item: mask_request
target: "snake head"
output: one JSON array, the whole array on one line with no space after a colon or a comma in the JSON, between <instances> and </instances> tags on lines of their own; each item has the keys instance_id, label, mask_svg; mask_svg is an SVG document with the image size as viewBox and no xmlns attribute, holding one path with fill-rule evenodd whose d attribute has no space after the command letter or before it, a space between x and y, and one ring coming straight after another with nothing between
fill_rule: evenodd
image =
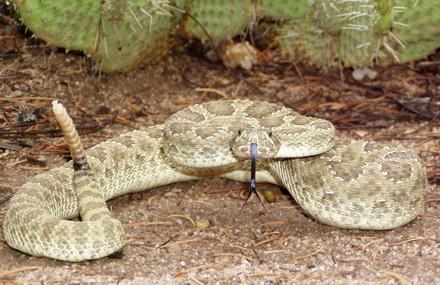
<instances>
[{"instance_id":1,"label":"snake head","mask_svg":"<svg viewBox=\"0 0 440 285\"><path fill-rule=\"evenodd\" d=\"M230 145L231 150L233 154L236 158L243 159L249 159L251 151L251 144L253 143L257 144L258 150L257 157L263 159L267 159L272 158L276 156L280 149L281 143L279 137L270 130L258 129L239 129L233 136Z\"/></svg>"}]
</instances>

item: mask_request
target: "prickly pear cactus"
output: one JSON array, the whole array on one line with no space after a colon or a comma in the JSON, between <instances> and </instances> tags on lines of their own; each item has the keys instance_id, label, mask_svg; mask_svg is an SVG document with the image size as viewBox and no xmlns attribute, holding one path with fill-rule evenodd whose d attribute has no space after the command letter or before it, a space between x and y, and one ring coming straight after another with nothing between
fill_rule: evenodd
<instances>
[{"instance_id":1,"label":"prickly pear cactus","mask_svg":"<svg viewBox=\"0 0 440 285\"><path fill-rule=\"evenodd\" d=\"M399 49L399 57L401 62L407 62L416 59L422 58L431 53L440 47L440 2L437 0L422 0L418 1L405 1L409 3L406 5L407 9L400 14L396 16L395 23L395 34L406 47Z\"/></svg>"},{"instance_id":2,"label":"prickly pear cactus","mask_svg":"<svg viewBox=\"0 0 440 285\"><path fill-rule=\"evenodd\" d=\"M311 0L209 0L192 0L186 2L185 10L188 14L184 23L184 31L190 36L204 40L213 40L216 42L229 39L242 33L248 28L255 24L258 19L286 20L293 19L302 19L310 12L311 6L307 3Z\"/></svg>"},{"instance_id":3,"label":"prickly pear cactus","mask_svg":"<svg viewBox=\"0 0 440 285\"><path fill-rule=\"evenodd\" d=\"M325 66L352 66L357 67L376 64L386 65L394 63L401 63L421 58L434 51L440 44L440 6L437 0L317 0L313 5L312 12L302 20L296 20L284 23L277 27L278 35L277 42L282 52L286 57L320 67Z\"/></svg>"},{"instance_id":4,"label":"prickly pear cactus","mask_svg":"<svg viewBox=\"0 0 440 285\"><path fill-rule=\"evenodd\" d=\"M211 40L218 41L230 39L234 36L239 34L245 30L247 26L249 26L253 18L253 9L252 0L192 0L187 2L185 9L190 16L186 17L184 28L185 32L190 36L205 40Z\"/></svg>"},{"instance_id":5,"label":"prickly pear cactus","mask_svg":"<svg viewBox=\"0 0 440 285\"><path fill-rule=\"evenodd\" d=\"M410 61L424 57L440 46L440 7L439 0L129 0L11 0L18 10L24 23L39 37L51 44L71 49L83 50L98 62L97 67L104 71L126 71L146 62L151 62L160 58L170 50L171 34L175 27L181 27L178 31L187 36L216 43L231 39L258 24L270 26L275 32L275 42L283 55L292 60L323 68L337 66L349 66L360 67L377 64L385 65Z\"/></svg>"},{"instance_id":6,"label":"prickly pear cactus","mask_svg":"<svg viewBox=\"0 0 440 285\"><path fill-rule=\"evenodd\" d=\"M170 40L169 38L175 17L169 5L166 1L150 1L140 0L120 1L103 1L101 8L101 20L97 36L98 40L98 44L95 48L92 54L99 59L99 68L105 71L127 71L141 64L155 61L161 58L169 52L170 48Z\"/></svg>"},{"instance_id":7,"label":"prickly pear cactus","mask_svg":"<svg viewBox=\"0 0 440 285\"><path fill-rule=\"evenodd\" d=\"M31 30L39 37L51 44L77 50L93 51L96 42L96 37L99 27L100 17L101 1L97 0L79 0L75 1L65 0L48 1L30 0L13 0L12 3L19 12L21 19L27 26Z\"/></svg>"},{"instance_id":8,"label":"prickly pear cactus","mask_svg":"<svg viewBox=\"0 0 440 285\"><path fill-rule=\"evenodd\" d=\"M12 3L19 12L22 20L36 35L51 44L75 50L82 50L91 56L98 63L97 67L101 70L109 72L114 71L127 71L145 62L155 61L169 51L169 36L175 22L182 13L172 13L179 9L171 5L169 1L161 0L79 0L75 1L65 0L13 0Z\"/></svg>"},{"instance_id":9,"label":"prickly pear cactus","mask_svg":"<svg viewBox=\"0 0 440 285\"><path fill-rule=\"evenodd\" d=\"M284 23L274 27L277 35L275 42L282 56L283 57L296 62L300 62L312 66L324 67L333 66L337 58L337 44L333 37L329 34L325 33L317 26L316 22L307 18L303 20L293 23Z\"/></svg>"},{"instance_id":10,"label":"prickly pear cactus","mask_svg":"<svg viewBox=\"0 0 440 285\"><path fill-rule=\"evenodd\" d=\"M312 5L310 5L310 0L275 0L277 1L269 0L257 0L255 9L259 18L266 18L274 20L287 20L302 19L311 12Z\"/></svg>"}]
</instances>

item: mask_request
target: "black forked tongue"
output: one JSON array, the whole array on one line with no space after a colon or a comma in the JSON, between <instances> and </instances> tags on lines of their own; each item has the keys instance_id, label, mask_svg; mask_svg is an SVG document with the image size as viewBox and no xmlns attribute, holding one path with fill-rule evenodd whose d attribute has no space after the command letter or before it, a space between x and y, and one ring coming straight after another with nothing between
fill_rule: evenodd
<instances>
[{"instance_id":1,"label":"black forked tongue","mask_svg":"<svg viewBox=\"0 0 440 285\"><path fill-rule=\"evenodd\" d=\"M257 150L257 144L255 143L251 143L251 149L250 153L251 157L251 178L250 182L249 191L245 201L240 210L240 213L248 201L253 192L254 193L255 193L258 199L262 205L264 209L266 209L257 191L256 186L256 170Z\"/></svg>"}]
</instances>

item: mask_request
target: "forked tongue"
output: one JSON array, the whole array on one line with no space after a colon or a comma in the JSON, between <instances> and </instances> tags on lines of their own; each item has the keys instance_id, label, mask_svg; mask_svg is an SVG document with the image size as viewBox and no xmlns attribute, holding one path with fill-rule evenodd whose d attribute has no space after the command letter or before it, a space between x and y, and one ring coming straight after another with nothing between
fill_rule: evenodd
<instances>
[{"instance_id":1,"label":"forked tongue","mask_svg":"<svg viewBox=\"0 0 440 285\"><path fill-rule=\"evenodd\" d=\"M256 170L257 150L257 143L251 143L251 149L250 153L251 159L251 177L249 189L249 193L248 194L245 201L240 210L241 213L241 211L244 207L252 194L253 193L255 193L258 199L262 205L265 210L265 207L256 189Z\"/></svg>"}]
</instances>

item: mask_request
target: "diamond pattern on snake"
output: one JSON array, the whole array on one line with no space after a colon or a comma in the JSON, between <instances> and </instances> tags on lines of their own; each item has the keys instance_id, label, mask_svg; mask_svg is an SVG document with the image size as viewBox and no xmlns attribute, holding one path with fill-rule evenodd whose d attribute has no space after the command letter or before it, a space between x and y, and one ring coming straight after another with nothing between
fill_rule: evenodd
<instances>
[{"instance_id":1,"label":"diamond pattern on snake","mask_svg":"<svg viewBox=\"0 0 440 285\"><path fill-rule=\"evenodd\" d=\"M92 147L84 154L81 143L74 127L63 106L55 101L53 107L72 154L74 161L32 177L19 189L10 202L3 226L5 239L10 246L25 253L69 261L78 261L102 258L123 248L127 240L121 222L113 218L104 201L122 195L173 183L201 179L215 176L245 182L250 180L249 159L250 142L257 142L258 149L257 181L272 183L287 189L299 205L317 221L327 225L348 229L385 230L403 226L417 217L423 210L423 197L427 187L426 172L418 155L413 151L402 146L339 138L334 135L334 126L326 120L303 116L288 108L271 103L238 99L214 101L191 106L172 115L164 124L130 132ZM80 215L82 221L70 220Z\"/></svg>"}]
</instances>

